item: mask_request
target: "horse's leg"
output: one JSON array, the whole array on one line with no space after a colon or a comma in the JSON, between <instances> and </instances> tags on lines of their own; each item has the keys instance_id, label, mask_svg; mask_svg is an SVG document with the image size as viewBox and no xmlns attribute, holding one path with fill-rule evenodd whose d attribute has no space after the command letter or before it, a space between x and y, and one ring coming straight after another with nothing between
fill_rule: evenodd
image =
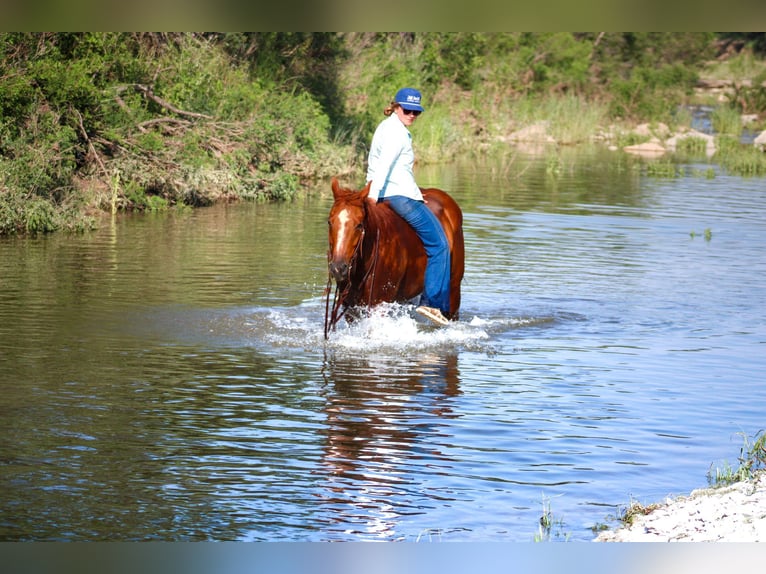
<instances>
[{"instance_id":1,"label":"horse's leg","mask_svg":"<svg viewBox=\"0 0 766 574\"><path fill-rule=\"evenodd\" d=\"M451 256L450 285L450 309L449 318L452 320L458 320L461 301L461 284L464 274L465 259L464 246L464 240L462 227L453 230Z\"/></svg>"},{"instance_id":2,"label":"horse's leg","mask_svg":"<svg viewBox=\"0 0 766 574\"><path fill-rule=\"evenodd\" d=\"M354 307L349 307L344 310L343 315L347 322L351 324L363 318L364 314L363 309L358 306L352 306Z\"/></svg>"}]
</instances>

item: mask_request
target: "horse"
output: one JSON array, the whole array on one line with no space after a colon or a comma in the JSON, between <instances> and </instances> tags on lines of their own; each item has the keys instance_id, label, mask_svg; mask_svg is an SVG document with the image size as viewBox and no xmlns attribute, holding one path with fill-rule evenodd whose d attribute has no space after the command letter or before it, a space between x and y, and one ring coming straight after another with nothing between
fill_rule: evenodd
<instances>
[{"instance_id":1,"label":"horse","mask_svg":"<svg viewBox=\"0 0 766 574\"><path fill-rule=\"evenodd\" d=\"M369 197L370 181L362 190L352 190L341 187L336 177L331 183L334 199L328 218L329 249L327 255L329 273L325 314L325 339L341 318L351 321L358 316L358 309L371 308L383 302L409 303L422 293L427 256L421 241L411 226L385 203ZM461 283L464 273L464 241L462 225L463 216L459 205L448 193L436 188L420 188L426 204L442 223L450 248L450 309L445 315L448 319L457 320L461 301ZM330 293L333 279L336 285L333 303L330 308Z\"/></svg>"}]
</instances>

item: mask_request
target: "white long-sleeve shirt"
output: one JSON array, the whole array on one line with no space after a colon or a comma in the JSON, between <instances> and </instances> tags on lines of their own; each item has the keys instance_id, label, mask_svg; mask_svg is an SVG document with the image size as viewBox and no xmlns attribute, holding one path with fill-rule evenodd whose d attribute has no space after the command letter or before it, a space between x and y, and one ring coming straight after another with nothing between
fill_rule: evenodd
<instances>
[{"instance_id":1,"label":"white long-sleeve shirt","mask_svg":"<svg viewBox=\"0 0 766 574\"><path fill-rule=\"evenodd\" d=\"M414 154L410 132L394 113L380 123L373 136L368 158L367 181L372 181L370 197L375 198L399 195L422 201L423 197L413 175Z\"/></svg>"}]
</instances>

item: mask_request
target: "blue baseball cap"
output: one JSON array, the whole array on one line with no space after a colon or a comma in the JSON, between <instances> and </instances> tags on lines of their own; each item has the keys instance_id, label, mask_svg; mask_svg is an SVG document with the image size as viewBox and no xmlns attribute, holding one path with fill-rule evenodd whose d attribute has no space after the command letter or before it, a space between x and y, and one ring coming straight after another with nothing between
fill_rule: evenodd
<instances>
[{"instance_id":1,"label":"blue baseball cap","mask_svg":"<svg viewBox=\"0 0 766 574\"><path fill-rule=\"evenodd\" d=\"M401 88L396 94L394 101L406 110L413 110L423 112L424 110L421 104L421 95L419 91L413 88Z\"/></svg>"}]
</instances>

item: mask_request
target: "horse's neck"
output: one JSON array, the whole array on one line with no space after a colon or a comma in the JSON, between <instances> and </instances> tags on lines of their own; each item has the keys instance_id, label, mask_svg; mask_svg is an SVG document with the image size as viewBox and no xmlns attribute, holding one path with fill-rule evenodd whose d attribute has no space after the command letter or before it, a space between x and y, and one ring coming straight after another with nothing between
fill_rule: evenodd
<instances>
[{"instance_id":1,"label":"horse's neck","mask_svg":"<svg viewBox=\"0 0 766 574\"><path fill-rule=\"evenodd\" d=\"M383 204L379 204L375 202L371 202L367 207L367 229L376 231L374 233L389 234L395 234L397 231L397 224L404 221L394 211Z\"/></svg>"},{"instance_id":2,"label":"horse's neck","mask_svg":"<svg viewBox=\"0 0 766 574\"><path fill-rule=\"evenodd\" d=\"M368 237L368 241L376 241L380 240L388 242L393 241L398 241L403 230L402 228L408 226L404 220L389 208L371 201L367 208L367 212L365 229Z\"/></svg>"}]
</instances>

